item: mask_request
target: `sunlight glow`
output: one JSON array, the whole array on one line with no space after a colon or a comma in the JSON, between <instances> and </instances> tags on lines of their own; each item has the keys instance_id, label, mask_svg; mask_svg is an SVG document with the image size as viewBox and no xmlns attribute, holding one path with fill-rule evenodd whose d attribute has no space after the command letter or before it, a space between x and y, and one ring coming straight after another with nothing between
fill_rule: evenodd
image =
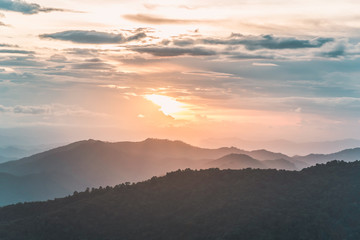
<instances>
[{"instance_id":1,"label":"sunlight glow","mask_svg":"<svg viewBox=\"0 0 360 240\"><path fill-rule=\"evenodd\" d=\"M163 112L164 114L168 116L172 114L180 112L185 110L183 107L186 105L184 104L179 102L174 99L174 98L162 95L159 95L154 94L150 95L145 95L145 98L148 100L161 107L159 110Z\"/></svg>"}]
</instances>

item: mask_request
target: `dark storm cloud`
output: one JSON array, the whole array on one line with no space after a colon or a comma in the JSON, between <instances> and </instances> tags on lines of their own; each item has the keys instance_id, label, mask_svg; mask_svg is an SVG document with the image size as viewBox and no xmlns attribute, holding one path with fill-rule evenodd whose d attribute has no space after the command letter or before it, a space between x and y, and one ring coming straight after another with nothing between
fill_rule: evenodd
<instances>
[{"instance_id":1,"label":"dark storm cloud","mask_svg":"<svg viewBox=\"0 0 360 240\"><path fill-rule=\"evenodd\" d=\"M267 49L290 49L313 48L320 48L326 43L334 41L334 38L315 38L310 40L304 39L299 39L292 37L275 37L272 35L250 36L247 36L240 34L232 34L230 38L226 39L222 39L210 38L201 40L204 44L227 45L244 45L248 50Z\"/></svg>"},{"instance_id":2,"label":"dark storm cloud","mask_svg":"<svg viewBox=\"0 0 360 240\"><path fill-rule=\"evenodd\" d=\"M141 53L148 53L154 56L166 57L175 56L187 55L196 56L209 56L218 54L215 51L208 49L200 47L185 48L175 47L163 47L151 46L149 47L134 47L130 49L132 50Z\"/></svg>"},{"instance_id":3,"label":"dark storm cloud","mask_svg":"<svg viewBox=\"0 0 360 240\"><path fill-rule=\"evenodd\" d=\"M28 3L24 1L18 0L0 0L0 9L7 11L19 12L25 14L31 15L32 14L36 14L40 12L62 11L66 10L54 8L47 8L43 7L38 4L34 3Z\"/></svg>"},{"instance_id":4,"label":"dark storm cloud","mask_svg":"<svg viewBox=\"0 0 360 240\"><path fill-rule=\"evenodd\" d=\"M96 44L119 44L141 39L146 37L146 34L141 32L128 37L127 37L122 34L118 34L103 32L92 31L74 30L67 31L49 34L44 34L40 35L40 38L47 38L66 41L70 41L75 43Z\"/></svg>"},{"instance_id":5,"label":"dark storm cloud","mask_svg":"<svg viewBox=\"0 0 360 240\"><path fill-rule=\"evenodd\" d=\"M122 16L126 19L133 21L150 24L189 24L194 23L211 22L211 20L205 20L185 19L180 19L166 18L155 16L143 14L130 14Z\"/></svg>"}]
</instances>

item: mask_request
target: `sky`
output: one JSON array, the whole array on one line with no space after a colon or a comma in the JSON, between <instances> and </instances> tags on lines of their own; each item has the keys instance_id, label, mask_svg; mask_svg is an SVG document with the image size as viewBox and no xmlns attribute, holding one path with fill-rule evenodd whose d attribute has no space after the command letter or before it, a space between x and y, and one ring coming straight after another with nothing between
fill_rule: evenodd
<instances>
[{"instance_id":1,"label":"sky","mask_svg":"<svg viewBox=\"0 0 360 240\"><path fill-rule=\"evenodd\" d=\"M252 140L285 139L295 141L318 141L357 138L360 131L360 24L360 2L353 0L292 0L231 0L215 1L211 0L171 1L158 0L146 1L104 0L100 2L92 0L36 0L32 1L0 0L0 136L7 137L15 136L32 143L59 142L92 138L112 141L141 140L149 137L158 138L179 139L194 144L208 138L238 138Z\"/></svg>"}]
</instances>

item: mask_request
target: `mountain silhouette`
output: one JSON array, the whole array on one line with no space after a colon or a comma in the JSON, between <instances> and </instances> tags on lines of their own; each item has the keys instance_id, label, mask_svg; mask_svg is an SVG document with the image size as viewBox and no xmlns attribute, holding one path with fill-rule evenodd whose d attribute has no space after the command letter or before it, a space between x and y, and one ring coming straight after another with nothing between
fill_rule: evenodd
<instances>
[{"instance_id":1,"label":"mountain silhouette","mask_svg":"<svg viewBox=\"0 0 360 240\"><path fill-rule=\"evenodd\" d=\"M244 154L237 154L233 153L208 163L208 166L223 169L238 169L251 168L258 169L266 169L268 168L273 169L296 170L295 164L288 160L283 159L265 160L261 161Z\"/></svg>"},{"instance_id":2,"label":"mountain silhouette","mask_svg":"<svg viewBox=\"0 0 360 240\"><path fill-rule=\"evenodd\" d=\"M219 159L212 161L209 163L209 167L217 167L221 169L235 169L252 168L256 169L258 168L262 169L268 167L260 161L253 158L247 155L243 154L237 154L233 153L225 156Z\"/></svg>"},{"instance_id":3,"label":"mountain silhouette","mask_svg":"<svg viewBox=\"0 0 360 240\"><path fill-rule=\"evenodd\" d=\"M77 142L17 160L0 164L0 173L9 174L1 184L4 190L0 197L0 206L24 201L45 200L61 197L71 194L75 191L81 191L89 187L112 186L125 182L138 182L156 176L161 176L168 172L184 168L199 169L205 169L211 167L215 167L223 169L260 168L267 168L291 170L299 170L305 167L319 163L337 159L351 161L358 159L357 155L358 149L351 149L328 155L312 155L292 158L286 155L263 150L247 151L232 147L226 147L215 149L209 149L196 147L183 142L149 138L140 142L120 142L114 143L95 140L87 140ZM27 191L19 191L15 194L11 193L21 186L20 182L24 182ZM48 183L49 187L44 183Z\"/></svg>"},{"instance_id":4,"label":"mountain silhouette","mask_svg":"<svg viewBox=\"0 0 360 240\"><path fill-rule=\"evenodd\" d=\"M360 160L360 148L353 148L351 149L346 149L335 153L327 154L311 154L304 156L295 156L294 159L297 160L309 163L309 164L324 163L333 160L338 160L351 161Z\"/></svg>"},{"instance_id":5,"label":"mountain silhouette","mask_svg":"<svg viewBox=\"0 0 360 240\"><path fill-rule=\"evenodd\" d=\"M149 180L135 184L121 184L114 187L92 189L64 198L50 201L11 205L0 209L0 240L20 240L27 239L46 240L81 239L93 240L120 239L136 240L141 239L210 239L224 239L228 240L243 239L249 240L268 239L280 240L323 239L335 240L340 239L360 239L360 226L358 217L360 216L360 161L350 163L333 161L323 165L319 165L298 171L283 171L264 169L227 170L211 169L198 171L188 170L172 172L163 177L154 177Z\"/></svg>"}]
</instances>

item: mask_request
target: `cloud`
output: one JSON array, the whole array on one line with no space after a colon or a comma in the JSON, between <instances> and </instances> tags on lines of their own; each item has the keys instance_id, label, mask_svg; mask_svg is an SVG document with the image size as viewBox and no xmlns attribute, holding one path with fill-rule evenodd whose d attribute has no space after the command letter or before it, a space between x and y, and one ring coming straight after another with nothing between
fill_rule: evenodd
<instances>
[{"instance_id":1,"label":"cloud","mask_svg":"<svg viewBox=\"0 0 360 240\"><path fill-rule=\"evenodd\" d=\"M244 45L248 50L267 49L290 49L313 48L320 48L326 43L334 41L334 38L315 38L310 40L304 39L299 39L292 37L274 37L273 35L247 36L240 34L232 34L230 38L225 39L215 38L202 39L201 41L205 44L216 45Z\"/></svg>"},{"instance_id":2,"label":"cloud","mask_svg":"<svg viewBox=\"0 0 360 240\"><path fill-rule=\"evenodd\" d=\"M154 56L166 57L175 56L187 55L196 56L206 56L217 55L216 51L200 47L185 48L175 47L162 47L153 46L149 47L134 47L130 49L132 50L141 53L148 53Z\"/></svg>"},{"instance_id":3,"label":"cloud","mask_svg":"<svg viewBox=\"0 0 360 240\"><path fill-rule=\"evenodd\" d=\"M77 106L70 105L56 104L45 104L43 105L24 105L8 106L0 105L0 113L20 114L25 115L37 115L56 116L54 117L63 116L105 116L101 113L95 113Z\"/></svg>"},{"instance_id":4,"label":"cloud","mask_svg":"<svg viewBox=\"0 0 360 240\"><path fill-rule=\"evenodd\" d=\"M83 63L74 64L72 65L72 69L81 69L98 70L109 70L113 67L109 64L105 63L100 60L98 61L90 61Z\"/></svg>"},{"instance_id":5,"label":"cloud","mask_svg":"<svg viewBox=\"0 0 360 240\"><path fill-rule=\"evenodd\" d=\"M346 47L344 45L340 44L338 45L332 50L320 53L319 55L323 57L335 58L342 57L346 55Z\"/></svg>"},{"instance_id":6,"label":"cloud","mask_svg":"<svg viewBox=\"0 0 360 240\"><path fill-rule=\"evenodd\" d=\"M124 43L141 39L146 37L146 34L142 32L134 34L134 35L127 37L122 34L117 34L104 32L92 31L74 30L65 31L56 33L48 34L43 34L38 37L43 38L47 38L66 41L70 41L75 43L94 44L117 44Z\"/></svg>"},{"instance_id":7,"label":"cloud","mask_svg":"<svg viewBox=\"0 0 360 240\"><path fill-rule=\"evenodd\" d=\"M15 47L15 48L20 46L16 45L3 43L0 43L0 47Z\"/></svg>"},{"instance_id":8,"label":"cloud","mask_svg":"<svg viewBox=\"0 0 360 240\"><path fill-rule=\"evenodd\" d=\"M42 12L62 11L66 11L65 10L56 8L46 8L42 7L38 4L34 3L28 3L24 1L18 0L0 0L0 9L7 11L19 12L23 14L29 14L27 15L36 14Z\"/></svg>"},{"instance_id":9,"label":"cloud","mask_svg":"<svg viewBox=\"0 0 360 240\"><path fill-rule=\"evenodd\" d=\"M230 55L230 58L235 59L245 60L256 59L275 59L275 56L270 55L254 54L240 53L236 53L237 52L233 53L228 53L226 54Z\"/></svg>"},{"instance_id":10,"label":"cloud","mask_svg":"<svg viewBox=\"0 0 360 240\"><path fill-rule=\"evenodd\" d=\"M45 65L44 64L40 62L35 60L32 56L19 56L15 57L9 57L1 59L0 57L0 66L37 66L41 67Z\"/></svg>"},{"instance_id":11,"label":"cloud","mask_svg":"<svg viewBox=\"0 0 360 240\"><path fill-rule=\"evenodd\" d=\"M0 82L6 80L4 81L9 81L13 83L22 83L29 82L33 83L37 80L38 80L42 79L37 75L30 73L25 72L25 73L5 72L6 73L0 73Z\"/></svg>"},{"instance_id":12,"label":"cloud","mask_svg":"<svg viewBox=\"0 0 360 240\"><path fill-rule=\"evenodd\" d=\"M259 66L270 67L274 67L279 66L279 65L272 63L267 63L259 62L255 62L251 64L254 66Z\"/></svg>"},{"instance_id":13,"label":"cloud","mask_svg":"<svg viewBox=\"0 0 360 240\"><path fill-rule=\"evenodd\" d=\"M325 49L329 49L333 43L336 43L336 40L332 38L320 38L320 37L308 39L302 39L294 37L278 37L271 35L260 35L256 36L250 35L245 35L233 33L230 37L224 38L225 37L210 38L212 37L207 38L198 35L194 36L185 35L174 37L171 39L164 39L161 43L161 45L169 47L185 47L189 48L202 47L216 45L218 55L225 55L232 59L240 59L244 60L251 59L288 59L294 56L299 57L299 55L310 58L314 55L309 53L309 51L296 52L292 51L278 51L281 50L297 50L322 48L323 53L323 57L337 57L344 53L344 49L341 46L332 51L331 48L326 54ZM219 49L223 47L223 51ZM257 49L256 53L253 52ZM326 43L327 45L323 48Z\"/></svg>"},{"instance_id":14,"label":"cloud","mask_svg":"<svg viewBox=\"0 0 360 240\"><path fill-rule=\"evenodd\" d=\"M67 62L67 58L64 56L60 54L55 54L53 55L52 55L48 61L59 63L63 63Z\"/></svg>"},{"instance_id":15,"label":"cloud","mask_svg":"<svg viewBox=\"0 0 360 240\"><path fill-rule=\"evenodd\" d=\"M88 49L80 48L73 48L69 49L66 49L66 53L69 54L81 56L95 56L99 54L99 50L95 49L87 48Z\"/></svg>"},{"instance_id":16,"label":"cloud","mask_svg":"<svg viewBox=\"0 0 360 240\"><path fill-rule=\"evenodd\" d=\"M197 23L212 22L212 20L206 20L186 19L179 19L167 18L159 17L151 15L143 14L128 14L123 16L125 19L138 22L150 24L188 24Z\"/></svg>"},{"instance_id":17,"label":"cloud","mask_svg":"<svg viewBox=\"0 0 360 240\"><path fill-rule=\"evenodd\" d=\"M0 49L0 53L4 53L17 54L33 54L36 53L32 51L20 50L4 49Z\"/></svg>"},{"instance_id":18,"label":"cloud","mask_svg":"<svg viewBox=\"0 0 360 240\"><path fill-rule=\"evenodd\" d=\"M12 107L5 107L7 106L0 105L0 112L6 113L25 114L31 114L35 115L42 114L49 114L51 111L51 106L47 105L41 106L25 106L19 105Z\"/></svg>"},{"instance_id":19,"label":"cloud","mask_svg":"<svg viewBox=\"0 0 360 240\"><path fill-rule=\"evenodd\" d=\"M173 44L177 46L186 46L193 45L197 42L193 39L189 38L185 39L177 39L173 40Z\"/></svg>"}]
</instances>

